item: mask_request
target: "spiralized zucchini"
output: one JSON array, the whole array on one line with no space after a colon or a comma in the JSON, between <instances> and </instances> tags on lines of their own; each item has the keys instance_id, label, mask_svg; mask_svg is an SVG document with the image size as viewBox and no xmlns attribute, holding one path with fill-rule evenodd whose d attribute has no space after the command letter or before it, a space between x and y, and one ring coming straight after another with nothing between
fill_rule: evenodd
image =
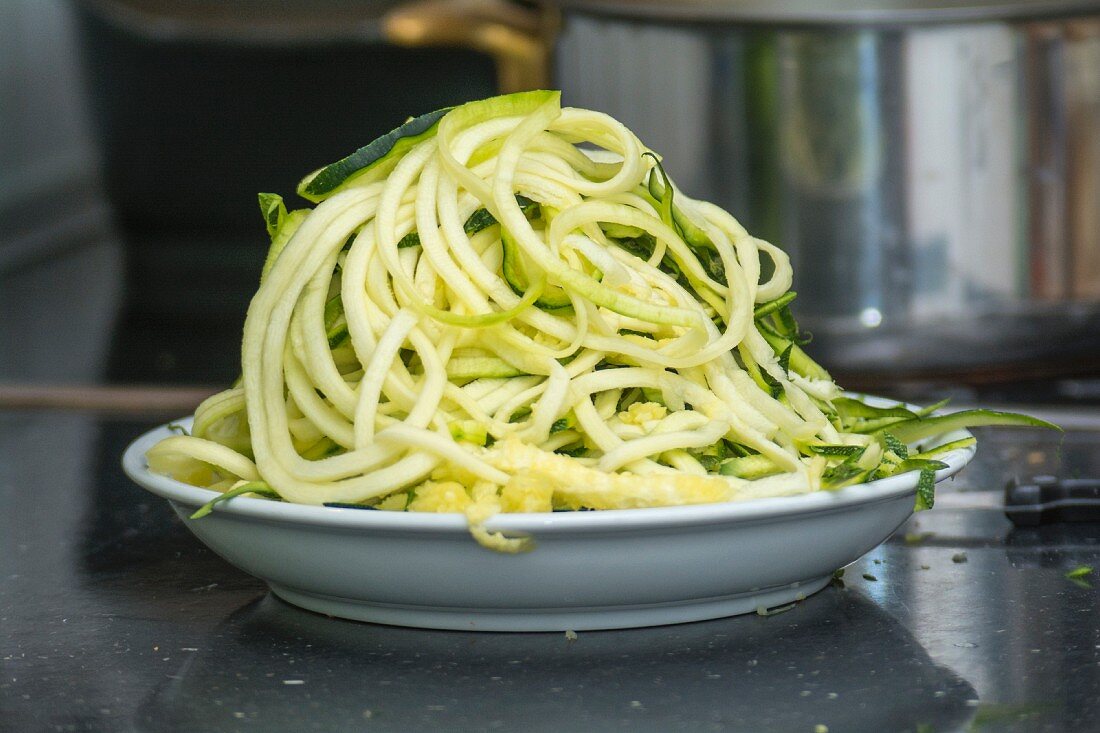
<instances>
[{"instance_id":1,"label":"spiralized zucchini","mask_svg":"<svg viewBox=\"0 0 1100 733\"><path fill-rule=\"evenodd\" d=\"M929 470L944 464L911 456L886 428L922 418L902 407L879 409L843 397L827 373L806 355L789 309L792 271L783 250L753 237L725 210L676 191L653 154L624 125L599 112L561 107L557 92L531 92L474 102L414 123L416 136L377 142L349 173L350 158L303 181L317 207L288 213L279 196L260 196L274 244L244 326L241 384L200 404L191 436L172 436L147 453L151 469L218 490L280 497L283 501L397 510L466 512L478 540L502 550L523 550L524 542L485 533L481 522L498 512L649 507L797 494L864 481L902 469Z\"/></svg>"}]
</instances>

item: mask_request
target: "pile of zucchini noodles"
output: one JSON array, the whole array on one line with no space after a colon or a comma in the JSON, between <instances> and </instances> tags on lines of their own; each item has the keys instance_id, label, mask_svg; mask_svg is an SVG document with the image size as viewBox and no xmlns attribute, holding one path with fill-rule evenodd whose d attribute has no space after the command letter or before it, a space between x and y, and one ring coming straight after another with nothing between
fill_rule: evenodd
<instances>
[{"instance_id":1,"label":"pile of zucchini noodles","mask_svg":"<svg viewBox=\"0 0 1100 733\"><path fill-rule=\"evenodd\" d=\"M524 541L485 532L482 522L498 512L626 508L726 501L836 488L903 470L921 470L931 484L933 453L911 456L904 444L928 434L926 416L900 406L874 407L842 395L827 373L807 356L789 309L792 272L783 250L753 237L725 210L677 191L655 156L626 127L603 113L560 106L559 93L540 91L498 97L419 117L347 158L310 175L298 189L316 208L289 212L278 196L260 195L273 244L244 327L241 382L198 407L190 435L172 435L147 452L150 469L223 492L219 500L247 493L291 502L381 509L465 512L478 541L504 551L524 549Z\"/></svg>"}]
</instances>

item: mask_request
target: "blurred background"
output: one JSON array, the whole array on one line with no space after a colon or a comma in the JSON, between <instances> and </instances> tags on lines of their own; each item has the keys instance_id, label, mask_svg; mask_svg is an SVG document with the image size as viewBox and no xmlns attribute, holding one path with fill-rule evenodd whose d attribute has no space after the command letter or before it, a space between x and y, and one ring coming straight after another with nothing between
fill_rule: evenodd
<instances>
[{"instance_id":1,"label":"blurred background","mask_svg":"<svg viewBox=\"0 0 1100 733\"><path fill-rule=\"evenodd\" d=\"M762 0L564 0L542 3L501 0L270 0L6 0L0 11L0 405L101 403L189 411L195 400L237 376L240 330L268 243L254 198L260 190L289 196L300 176L361 146L414 114L504 91L550 86L562 88L565 103L610 112L666 157L669 172L685 192L726 206L754 233L786 248L795 266L796 312L816 340L810 348L844 385L907 397L947 393L988 401L1100 402L1100 5L1072 0L837 0L773 3Z\"/></svg>"}]
</instances>

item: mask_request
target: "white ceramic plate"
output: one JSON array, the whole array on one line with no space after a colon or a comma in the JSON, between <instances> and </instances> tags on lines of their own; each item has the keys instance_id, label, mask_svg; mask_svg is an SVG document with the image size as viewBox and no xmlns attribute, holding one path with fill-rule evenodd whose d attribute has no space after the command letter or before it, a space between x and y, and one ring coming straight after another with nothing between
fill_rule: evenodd
<instances>
[{"instance_id":1,"label":"white ceramic plate","mask_svg":"<svg viewBox=\"0 0 1100 733\"><path fill-rule=\"evenodd\" d=\"M889 537L912 513L918 476L915 472L830 492L729 503L645 509L498 515L487 523L488 529L530 534L537 542L534 551L511 556L484 549L471 538L463 515L388 512L308 506L246 498L231 499L200 520L189 519L192 512L218 494L149 472L143 454L170 431L165 426L146 433L129 446L123 457L123 468L136 483L167 499L194 535L233 565L267 582L273 592L288 602L323 614L386 624L429 628L498 631L555 631L639 627L695 621L751 612L793 602L824 588L836 569L851 563ZM974 456L974 446L946 454L937 481L955 474ZM943 436L944 441L968 436L965 430Z\"/></svg>"}]
</instances>

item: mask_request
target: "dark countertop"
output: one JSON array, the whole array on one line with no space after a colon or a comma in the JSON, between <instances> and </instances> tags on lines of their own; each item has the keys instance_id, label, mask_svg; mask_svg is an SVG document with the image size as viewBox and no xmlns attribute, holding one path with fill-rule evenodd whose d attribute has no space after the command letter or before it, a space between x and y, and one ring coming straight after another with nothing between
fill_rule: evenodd
<instances>
[{"instance_id":1,"label":"dark countertop","mask_svg":"<svg viewBox=\"0 0 1100 733\"><path fill-rule=\"evenodd\" d=\"M1100 720L1100 581L1077 585L1064 575L1081 564L1100 568L1100 525L1062 525L1033 530L1014 529L997 505L1005 476L1018 471L1100 472L1095 432L1071 431L1059 452L1057 439L1025 431L984 432L981 454L959 479L942 489L937 508L914 518L890 540L847 569L844 580L783 613L630 631L583 632L573 641L560 634L496 634L411 630L331 619L296 609L270 596L260 582L232 568L196 542L163 502L127 481L117 462L126 443L153 423L76 412L0 411L0 707L0 731L59 731L558 730L749 731L914 731L1095 731Z\"/></svg>"}]
</instances>

